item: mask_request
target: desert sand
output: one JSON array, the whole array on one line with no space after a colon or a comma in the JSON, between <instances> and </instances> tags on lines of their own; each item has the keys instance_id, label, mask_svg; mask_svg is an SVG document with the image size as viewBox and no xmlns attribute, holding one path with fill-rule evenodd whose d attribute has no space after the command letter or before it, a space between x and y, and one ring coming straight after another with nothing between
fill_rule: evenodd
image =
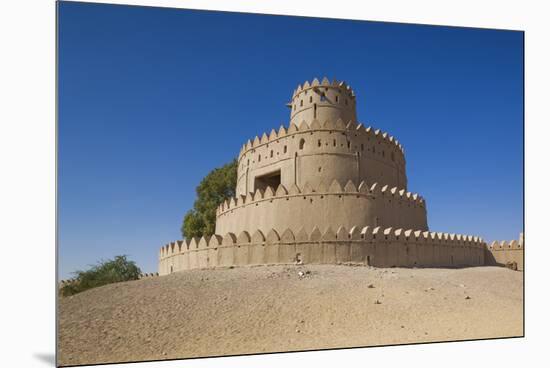
<instances>
[{"instance_id":1,"label":"desert sand","mask_svg":"<svg viewBox=\"0 0 550 368\"><path fill-rule=\"evenodd\" d=\"M331 265L302 265L298 266L265 266L225 269L184 271L165 276L109 285L59 299L58 357L60 365L67 365L165 359L364 346L519 336L523 336L523 273L497 267L479 267L459 269L430 269L378 268Z\"/></svg>"}]
</instances>

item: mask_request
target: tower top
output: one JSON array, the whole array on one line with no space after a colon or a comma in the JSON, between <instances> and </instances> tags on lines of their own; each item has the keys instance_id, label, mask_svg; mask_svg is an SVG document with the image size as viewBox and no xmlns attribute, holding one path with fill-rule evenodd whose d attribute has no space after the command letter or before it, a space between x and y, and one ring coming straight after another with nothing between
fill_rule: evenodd
<instances>
[{"instance_id":1,"label":"tower top","mask_svg":"<svg viewBox=\"0 0 550 368\"><path fill-rule=\"evenodd\" d=\"M331 83L325 76L320 83L316 77L312 82L306 81L303 85L299 85L293 93L291 102L286 105L291 109L290 118L290 124L294 124L299 125L303 120L307 121L311 121L315 119L322 123L327 120L336 120L341 119L346 123L350 121L357 122L356 116L355 95L354 91L345 82L334 80Z\"/></svg>"}]
</instances>

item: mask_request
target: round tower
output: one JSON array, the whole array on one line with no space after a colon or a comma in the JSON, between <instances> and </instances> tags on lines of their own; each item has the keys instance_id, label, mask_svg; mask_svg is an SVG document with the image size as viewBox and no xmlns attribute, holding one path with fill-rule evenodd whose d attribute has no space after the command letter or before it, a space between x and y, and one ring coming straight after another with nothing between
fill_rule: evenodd
<instances>
[{"instance_id":1,"label":"round tower","mask_svg":"<svg viewBox=\"0 0 550 368\"><path fill-rule=\"evenodd\" d=\"M355 123L357 120L356 114L355 95L353 91L345 82L341 82L334 80L331 83L327 78L323 78L321 83L315 78L311 84L307 81L302 85L299 85L293 94L291 102L286 105L291 109L290 118L290 124L296 124L298 127L302 121L310 121L317 120L323 123L328 120L336 121L340 119L346 124L351 121Z\"/></svg>"},{"instance_id":2,"label":"round tower","mask_svg":"<svg viewBox=\"0 0 550 368\"><path fill-rule=\"evenodd\" d=\"M297 231L301 228L311 232L314 227L338 229L343 226L349 229L355 226L395 226L399 228L427 230L427 219L424 203L420 196L407 191L407 182L404 151L401 145L393 136L374 128L364 126L356 121L355 96L351 88L342 82L329 82L325 77L321 83L316 79L312 82L306 82L294 92L290 106L292 110L288 128L282 126L246 142L241 149L238 160L236 196L217 209L216 233L236 232L260 230L265 233L271 229Z\"/></svg>"}]
</instances>

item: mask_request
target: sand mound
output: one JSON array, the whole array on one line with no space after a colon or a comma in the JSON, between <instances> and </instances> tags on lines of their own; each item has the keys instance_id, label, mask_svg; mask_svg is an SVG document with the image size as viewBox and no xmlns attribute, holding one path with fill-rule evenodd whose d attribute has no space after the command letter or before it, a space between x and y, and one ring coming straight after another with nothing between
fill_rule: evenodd
<instances>
[{"instance_id":1,"label":"sand mound","mask_svg":"<svg viewBox=\"0 0 550 368\"><path fill-rule=\"evenodd\" d=\"M59 300L59 363L65 365L254 353L451 340L473 339L523 335L523 306L522 273L496 267L483 267L460 269L389 269L328 265L308 265L304 266L267 266L244 268L187 271L166 276L105 286Z\"/></svg>"}]
</instances>

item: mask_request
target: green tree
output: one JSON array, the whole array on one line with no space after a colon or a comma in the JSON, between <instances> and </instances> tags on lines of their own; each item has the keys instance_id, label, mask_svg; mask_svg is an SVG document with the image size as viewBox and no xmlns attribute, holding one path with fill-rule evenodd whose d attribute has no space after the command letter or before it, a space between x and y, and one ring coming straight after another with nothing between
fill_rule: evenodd
<instances>
[{"instance_id":1,"label":"green tree","mask_svg":"<svg viewBox=\"0 0 550 368\"><path fill-rule=\"evenodd\" d=\"M112 283L126 281L135 280L139 278L141 271L134 261L128 260L126 255L117 256L112 260L101 261L96 265L87 270L73 272L76 276L73 281L66 284L61 288L61 295L66 296L72 295L92 288L101 286Z\"/></svg>"},{"instance_id":2,"label":"green tree","mask_svg":"<svg viewBox=\"0 0 550 368\"><path fill-rule=\"evenodd\" d=\"M219 168L212 170L200 183L196 190L197 196L193 208L185 214L181 228L182 236L186 238L197 237L214 234L215 230L216 214L216 208L226 199L235 196L235 190L237 179L237 161L235 158L233 161Z\"/></svg>"}]
</instances>

